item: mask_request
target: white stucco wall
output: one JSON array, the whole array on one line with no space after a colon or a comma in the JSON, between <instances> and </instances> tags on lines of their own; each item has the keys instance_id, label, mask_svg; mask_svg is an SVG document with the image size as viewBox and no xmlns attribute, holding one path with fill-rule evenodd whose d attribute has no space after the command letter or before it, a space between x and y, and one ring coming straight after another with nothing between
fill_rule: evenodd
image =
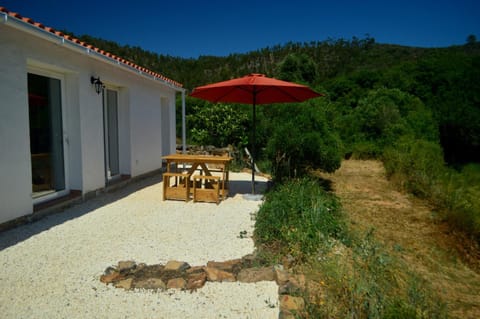
<instances>
[{"instance_id":1,"label":"white stucco wall","mask_svg":"<svg viewBox=\"0 0 480 319\"><path fill-rule=\"evenodd\" d=\"M0 223L31 212L32 206L31 201L31 174L29 140L28 103L26 92L27 88L27 77L23 52L13 44L4 40L6 35L0 27L0 73L0 197Z\"/></svg>"},{"instance_id":2,"label":"white stucco wall","mask_svg":"<svg viewBox=\"0 0 480 319\"><path fill-rule=\"evenodd\" d=\"M0 146L2 150L0 160L0 223L31 213L33 208L31 175L27 76L28 72L52 74L61 78L62 84L64 123L64 135L67 159L66 168L67 188L81 190L84 194L105 186L104 142L102 96L95 92L90 82L90 76L99 76L106 86L118 92L120 173L134 177L161 167L162 145L162 134L170 134L172 153L175 147L175 90L161 83L131 72L120 67L91 57L85 52L72 51L68 46L51 42L5 24L0 24L0 103ZM169 112L172 122L168 133L162 129L162 101L168 101Z\"/></svg>"}]
</instances>

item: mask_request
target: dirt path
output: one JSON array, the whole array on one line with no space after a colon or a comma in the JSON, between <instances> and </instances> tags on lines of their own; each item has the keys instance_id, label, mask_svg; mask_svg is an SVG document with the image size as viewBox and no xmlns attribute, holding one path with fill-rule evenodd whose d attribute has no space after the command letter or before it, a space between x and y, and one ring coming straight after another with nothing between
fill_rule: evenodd
<instances>
[{"instance_id":1,"label":"dirt path","mask_svg":"<svg viewBox=\"0 0 480 319\"><path fill-rule=\"evenodd\" d=\"M374 228L377 240L384 243L386 247L403 259L410 269L430 282L434 288L447 303L452 317L463 318L480 318L480 273L463 263L456 248L457 243L446 225L435 222L434 213L426 203L397 191L393 185L387 181L382 163L375 161L365 161L349 160L343 162L341 168L333 174L325 174L324 177L330 179L333 183L333 187L349 216L353 227L363 230Z\"/></svg>"}]
</instances>

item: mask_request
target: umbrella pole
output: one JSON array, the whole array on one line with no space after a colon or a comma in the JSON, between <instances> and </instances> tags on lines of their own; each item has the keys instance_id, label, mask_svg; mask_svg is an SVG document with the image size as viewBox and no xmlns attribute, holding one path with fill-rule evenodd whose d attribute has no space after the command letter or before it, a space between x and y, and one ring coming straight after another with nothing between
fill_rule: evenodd
<instances>
[{"instance_id":1,"label":"umbrella pole","mask_svg":"<svg viewBox=\"0 0 480 319\"><path fill-rule=\"evenodd\" d=\"M255 167L256 147L256 95L254 92L253 107L253 128L252 149L252 168L251 166L252 174L252 194L255 194Z\"/></svg>"}]
</instances>

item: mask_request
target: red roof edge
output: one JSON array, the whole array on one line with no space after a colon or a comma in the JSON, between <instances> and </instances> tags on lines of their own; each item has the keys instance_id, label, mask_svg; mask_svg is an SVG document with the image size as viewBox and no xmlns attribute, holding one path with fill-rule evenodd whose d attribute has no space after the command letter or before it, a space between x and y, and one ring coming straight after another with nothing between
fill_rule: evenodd
<instances>
[{"instance_id":1,"label":"red roof edge","mask_svg":"<svg viewBox=\"0 0 480 319\"><path fill-rule=\"evenodd\" d=\"M68 41L84 47L91 50L96 52L106 57L114 60L129 67L133 68L139 71L155 77L156 78L180 88L184 86L178 82L168 78L159 73L150 70L122 58L81 41L78 39L71 36L65 34L50 27L47 27L40 23L36 22L30 18L21 16L21 15L15 12L12 12L5 8L0 6L0 12L2 12L25 23L27 23L37 28L47 32L51 33Z\"/></svg>"}]
</instances>

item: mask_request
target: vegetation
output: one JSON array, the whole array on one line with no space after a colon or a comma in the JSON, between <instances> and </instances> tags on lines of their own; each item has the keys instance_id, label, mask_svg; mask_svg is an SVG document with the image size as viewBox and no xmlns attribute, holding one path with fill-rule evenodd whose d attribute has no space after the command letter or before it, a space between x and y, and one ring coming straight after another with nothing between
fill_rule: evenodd
<instances>
[{"instance_id":1,"label":"vegetation","mask_svg":"<svg viewBox=\"0 0 480 319\"><path fill-rule=\"evenodd\" d=\"M190 131L191 141L198 145L210 145L225 146L230 144L236 146L242 146L247 144L247 137L246 130L249 125L248 116L237 108L227 105L215 104L209 107L203 107L195 106L193 110L194 115L187 115L187 120Z\"/></svg>"},{"instance_id":2,"label":"vegetation","mask_svg":"<svg viewBox=\"0 0 480 319\"><path fill-rule=\"evenodd\" d=\"M336 197L324 189L320 180L305 179L292 179L269 192L265 201L256 216L254 238L257 245L270 259L278 261L282 256L291 255L297 262L296 269L306 273L309 282L319 282L320 291L308 290L302 294L309 302L303 317L311 318L447 318L446 305L439 300L428 284L406 270L400 261L391 255L373 238L371 230L364 234L354 232L348 228L342 209Z\"/></svg>"}]
</instances>

